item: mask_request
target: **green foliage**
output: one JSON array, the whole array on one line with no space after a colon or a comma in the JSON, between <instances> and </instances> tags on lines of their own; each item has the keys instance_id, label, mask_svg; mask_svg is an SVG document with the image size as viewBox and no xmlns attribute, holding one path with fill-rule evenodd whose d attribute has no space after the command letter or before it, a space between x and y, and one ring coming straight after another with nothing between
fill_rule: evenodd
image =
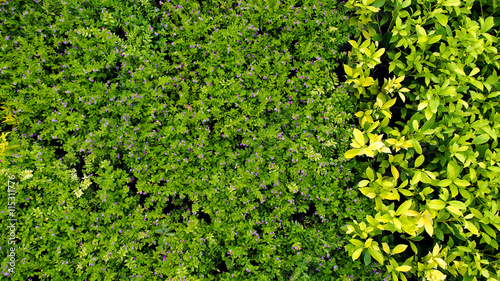
<instances>
[{"instance_id":1,"label":"green foliage","mask_svg":"<svg viewBox=\"0 0 500 281\"><path fill-rule=\"evenodd\" d=\"M132 278L186 280L279 280L288 278L319 280L383 279L381 265L374 260L352 261L343 249L348 237L341 229L348 221L362 219L368 214L374 215L373 204L353 187L367 165L343 157L349 145L355 101L344 85L338 85L335 69L345 55L339 51L355 28L349 27L345 8L331 1L319 5L313 1L303 1L298 8L296 3L277 1L250 1L238 5L233 1L166 1L159 7L155 1L88 1L82 2L48 1L7 1L2 7L5 21L1 25L0 52L1 100L9 109L13 122L2 127L8 134L5 140L19 147L5 155L9 162L1 172L3 187L15 183L16 253L16 273L9 276L11 280L43 279L52 280L128 280ZM4 238L8 235L9 211L0 214ZM1 246L2 268L8 267L7 247ZM366 63L370 64L378 58L368 54ZM5 204L10 200L4 191L0 197Z\"/></svg>"},{"instance_id":2,"label":"green foliage","mask_svg":"<svg viewBox=\"0 0 500 281\"><path fill-rule=\"evenodd\" d=\"M498 49L498 10L495 2L449 0L432 3L417 1L358 1L350 0L348 7L358 7L356 13L359 17L351 18L351 25L361 27L359 41L350 40L353 50L349 54L352 64L345 68L351 90L361 97L360 110L356 115L362 128L353 132L352 149L344 154L348 158L364 155L374 158L376 166L367 168L363 180L359 182L360 192L375 201L377 214L361 222L355 221L345 228L351 236L347 248L354 261L366 252L385 266L395 280L407 280L410 276L434 280L460 276L466 280L500 280L500 254L498 250L500 219L498 213L500 168L498 164L498 137L500 126L499 103L500 85L497 72L500 67ZM381 63L386 63L389 72L398 75L392 80L385 79L381 88L369 71ZM399 242L395 245L396 234Z\"/></svg>"}]
</instances>

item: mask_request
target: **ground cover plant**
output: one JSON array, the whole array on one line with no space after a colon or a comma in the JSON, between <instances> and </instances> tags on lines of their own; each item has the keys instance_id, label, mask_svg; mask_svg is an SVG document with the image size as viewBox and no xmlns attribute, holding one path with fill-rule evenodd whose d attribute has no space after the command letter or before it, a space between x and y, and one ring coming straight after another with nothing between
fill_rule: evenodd
<instances>
[{"instance_id":1,"label":"ground cover plant","mask_svg":"<svg viewBox=\"0 0 500 281\"><path fill-rule=\"evenodd\" d=\"M353 11L334 1L116 1L11 1L1 1L0 43L1 101L3 108L2 183L2 274L12 280L136 280L382 280L388 278L374 260L353 260L344 249L350 237L340 228L352 221L375 215L374 204L360 193L356 184L369 164L344 157L355 126L353 119L357 100L338 79L338 66L347 61L345 45L353 36L355 28L348 24Z\"/></svg>"}]
</instances>

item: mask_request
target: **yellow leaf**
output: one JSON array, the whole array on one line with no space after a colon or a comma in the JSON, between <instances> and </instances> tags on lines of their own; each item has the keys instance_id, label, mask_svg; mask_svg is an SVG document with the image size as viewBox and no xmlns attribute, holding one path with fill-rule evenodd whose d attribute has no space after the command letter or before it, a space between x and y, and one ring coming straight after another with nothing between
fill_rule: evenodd
<instances>
[{"instance_id":1,"label":"yellow leaf","mask_svg":"<svg viewBox=\"0 0 500 281\"><path fill-rule=\"evenodd\" d=\"M361 254L363 250L362 246L361 248L359 248L355 251L354 252L352 256L353 261L357 260Z\"/></svg>"},{"instance_id":2,"label":"yellow leaf","mask_svg":"<svg viewBox=\"0 0 500 281\"><path fill-rule=\"evenodd\" d=\"M406 272L410 270L411 270L412 267L407 265L402 265L404 266L400 266L396 268L397 271L402 272Z\"/></svg>"},{"instance_id":3,"label":"yellow leaf","mask_svg":"<svg viewBox=\"0 0 500 281\"><path fill-rule=\"evenodd\" d=\"M350 159L358 155L361 150L359 149L351 149L353 150L348 150L344 155L345 158Z\"/></svg>"},{"instance_id":4,"label":"yellow leaf","mask_svg":"<svg viewBox=\"0 0 500 281\"><path fill-rule=\"evenodd\" d=\"M374 155L373 151L367 148L363 148L362 150L364 154L365 154L370 157L374 157Z\"/></svg>"},{"instance_id":5,"label":"yellow leaf","mask_svg":"<svg viewBox=\"0 0 500 281\"><path fill-rule=\"evenodd\" d=\"M395 226L398 230L401 230L402 225L400 221L396 218L395 219L394 217L393 222Z\"/></svg>"},{"instance_id":6,"label":"yellow leaf","mask_svg":"<svg viewBox=\"0 0 500 281\"><path fill-rule=\"evenodd\" d=\"M366 248L370 247L372 243L373 239L371 238L367 240L366 239L364 246Z\"/></svg>"},{"instance_id":7,"label":"yellow leaf","mask_svg":"<svg viewBox=\"0 0 500 281\"><path fill-rule=\"evenodd\" d=\"M394 177L394 178L398 179L399 177L399 173L397 169L395 167L391 165L391 170L392 174Z\"/></svg>"},{"instance_id":8,"label":"yellow leaf","mask_svg":"<svg viewBox=\"0 0 500 281\"><path fill-rule=\"evenodd\" d=\"M426 232L432 237L433 233L433 229L432 222L428 219L424 218L423 221Z\"/></svg>"},{"instance_id":9,"label":"yellow leaf","mask_svg":"<svg viewBox=\"0 0 500 281\"><path fill-rule=\"evenodd\" d=\"M359 182L358 187L363 187L369 184L370 182L367 180L363 180Z\"/></svg>"},{"instance_id":10,"label":"yellow leaf","mask_svg":"<svg viewBox=\"0 0 500 281\"><path fill-rule=\"evenodd\" d=\"M390 249L387 243L382 243L383 249L387 254L390 254Z\"/></svg>"},{"instance_id":11,"label":"yellow leaf","mask_svg":"<svg viewBox=\"0 0 500 281\"><path fill-rule=\"evenodd\" d=\"M353 75L353 71L351 67L350 67L346 64L344 64L344 68L345 72L348 76L348 77L352 77Z\"/></svg>"},{"instance_id":12,"label":"yellow leaf","mask_svg":"<svg viewBox=\"0 0 500 281\"><path fill-rule=\"evenodd\" d=\"M451 206L447 206L446 209L450 212L459 216L462 216L463 215L461 211L457 208L453 206L449 205Z\"/></svg>"},{"instance_id":13,"label":"yellow leaf","mask_svg":"<svg viewBox=\"0 0 500 281\"><path fill-rule=\"evenodd\" d=\"M354 129L354 135L355 139L358 143L359 144L364 147L365 143L364 137L362 132L357 129Z\"/></svg>"},{"instance_id":14,"label":"yellow leaf","mask_svg":"<svg viewBox=\"0 0 500 281\"><path fill-rule=\"evenodd\" d=\"M378 141L373 143L368 147L368 149L373 150L377 150L383 147L384 147L384 146L383 142Z\"/></svg>"},{"instance_id":15,"label":"yellow leaf","mask_svg":"<svg viewBox=\"0 0 500 281\"><path fill-rule=\"evenodd\" d=\"M469 231L478 236L479 236L479 234L478 230L475 225L471 222L465 221L465 226Z\"/></svg>"},{"instance_id":16,"label":"yellow leaf","mask_svg":"<svg viewBox=\"0 0 500 281\"><path fill-rule=\"evenodd\" d=\"M362 247L364 246L363 242L357 239L353 239L349 240L349 242L357 247Z\"/></svg>"},{"instance_id":17,"label":"yellow leaf","mask_svg":"<svg viewBox=\"0 0 500 281\"><path fill-rule=\"evenodd\" d=\"M412 200L411 199L407 201L400 205L395 214L397 215L395 216L399 216L404 213L408 210L409 210L412 204Z\"/></svg>"},{"instance_id":18,"label":"yellow leaf","mask_svg":"<svg viewBox=\"0 0 500 281\"><path fill-rule=\"evenodd\" d=\"M393 250L393 254L398 254L404 252L408 246L409 245L399 244L401 245L397 245Z\"/></svg>"},{"instance_id":19,"label":"yellow leaf","mask_svg":"<svg viewBox=\"0 0 500 281\"><path fill-rule=\"evenodd\" d=\"M439 253L441 249L442 248L438 245L440 244L435 244L435 245L433 249L432 255L435 256L437 256Z\"/></svg>"}]
</instances>

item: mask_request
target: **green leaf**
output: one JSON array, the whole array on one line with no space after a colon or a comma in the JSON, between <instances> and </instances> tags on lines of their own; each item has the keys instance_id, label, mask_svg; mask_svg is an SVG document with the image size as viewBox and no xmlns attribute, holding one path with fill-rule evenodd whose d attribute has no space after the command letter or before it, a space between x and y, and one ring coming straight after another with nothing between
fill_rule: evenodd
<instances>
[{"instance_id":1,"label":"green leaf","mask_svg":"<svg viewBox=\"0 0 500 281\"><path fill-rule=\"evenodd\" d=\"M368 266L370 264L371 260L371 256L369 252L367 250L364 255L364 260L365 266Z\"/></svg>"},{"instance_id":2,"label":"green leaf","mask_svg":"<svg viewBox=\"0 0 500 281\"><path fill-rule=\"evenodd\" d=\"M401 8L403 9L409 6L410 6L411 2L411 0L405 0L402 5Z\"/></svg>"},{"instance_id":3,"label":"green leaf","mask_svg":"<svg viewBox=\"0 0 500 281\"><path fill-rule=\"evenodd\" d=\"M399 216L409 210L412 204L412 200L411 199L407 201L406 201L402 204L401 205L397 210L395 214L397 216Z\"/></svg>"},{"instance_id":4,"label":"green leaf","mask_svg":"<svg viewBox=\"0 0 500 281\"><path fill-rule=\"evenodd\" d=\"M438 184L438 186L443 187L449 186L452 182L452 180L448 179L443 179L445 180L441 180Z\"/></svg>"},{"instance_id":5,"label":"green leaf","mask_svg":"<svg viewBox=\"0 0 500 281\"><path fill-rule=\"evenodd\" d=\"M440 104L440 100L438 99L432 99L430 102L430 108L432 112L433 113L435 114L436 113L438 108Z\"/></svg>"},{"instance_id":6,"label":"green leaf","mask_svg":"<svg viewBox=\"0 0 500 281\"><path fill-rule=\"evenodd\" d=\"M448 17L446 15L440 14L436 14L434 15L438 21L442 26L446 26L448 22Z\"/></svg>"},{"instance_id":7,"label":"green leaf","mask_svg":"<svg viewBox=\"0 0 500 281\"><path fill-rule=\"evenodd\" d=\"M495 231L496 230L494 230L489 226L481 223L481 228L492 237L496 239L497 235Z\"/></svg>"},{"instance_id":8,"label":"green leaf","mask_svg":"<svg viewBox=\"0 0 500 281\"><path fill-rule=\"evenodd\" d=\"M368 250L372 256L374 258L381 264L385 263L384 262L384 258L383 255L380 251L376 251L373 247L369 247Z\"/></svg>"},{"instance_id":9,"label":"green leaf","mask_svg":"<svg viewBox=\"0 0 500 281\"><path fill-rule=\"evenodd\" d=\"M419 143L416 139L412 139L413 148L414 148L417 153L422 154L422 149Z\"/></svg>"},{"instance_id":10,"label":"green leaf","mask_svg":"<svg viewBox=\"0 0 500 281\"><path fill-rule=\"evenodd\" d=\"M447 166L447 175L448 179L452 179L452 180L456 178L457 177L455 168L453 166L450 161Z\"/></svg>"},{"instance_id":11,"label":"green leaf","mask_svg":"<svg viewBox=\"0 0 500 281\"><path fill-rule=\"evenodd\" d=\"M427 36L427 34L424 28L423 28L419 25L417 25L415 26L418 36Z\"/></svg>"},{"instance_id":12,"label":"green leaf","mask_svg":"<svg viewBox=\"0 0 500 281\"><path fill-rule=\"evenodd\" d=\"M483 217L482 213L476 209L474 208L469 208L469 209L474 216L475 217L479 219L482 219Z\"/></svg>"},{"instance_id":13,"label":"green leaf","mask_svg":"<svg viewBox=\"0 0 500 281\"><path fill-rule=\"evenodd\" d=\"M458 68L455 68L454 71L458 74L465 76L467 76L463 70Z\"/></svg>"},{"instance_id":14,"label":"green leaf","mask_svg":"<svg viewBox=\"0 0 500 281\"><path fill-rule=\"evenodd\" d=\"M457 208L453 206L449 205L451 206L447 206L446 209L450 212L459 216L462 216L463 215L461 211Z\"/></svg>"},{"instance_id":15,"label":"green leaf","mask_svg":"<svg viewBox=\"0 0 500 281\"><path fill-rule=\"evenodd\" d=\"M432 209L437 210L441 210L445 208L446 204L446 203L440 200L432 200L428 202L427 205L428 206Z\"/></svg>"},{"instance_id":16,"label":"green leaf","mask_svg":"<svg viewBox=\"0 0 500 281\"><path fill-rule=\"evenodd\" d=\"M388 109L394 105L397 99L398 98L394 98L394 99L388 101L383 105L381 109Z\"/></svg>"},{"instance_id":17,"label":"green leaf","mask_svg":"<svg viewBox=\"0 0 500 281\"><path fill-rule=\"evenodd\" d=\"M425 158L423 155L420 155L415 161L415 166L413 167L417 168L418 167L424 162ZM415 145L414 146L415 148Z\"/></svg>"},{"instance_id":18,"label":"green leaf","mask_svg":"<svg viewBox=\"0 0 500 281\"><path fill-rule=\"evenodd\" d=\"M374 181L374 177L375 177L373 169L372 170L369 166L366 171L366 174L368 178L372 181Z\"/></svg>"},{"instance_id":19,"label":"green leaf","mask_svg":"<svg viewBox=\"0 0 500 281\"><path fill-rule=\"evenodd\" d=\"M470 72L469 76L471 77L480 72L479 68L475 67L477 68L475 68Z\"/></svg>"},{"instance_id":20,"label":"green leaf","mask_svg":"<svg viewBox=\"0 0 500 281\"><path fill-rule=\"evenodd\" d=\"M371 3L371 6L378 8L382 7L385 3L385 0L379 0L375 1L372 5Z\"/></svg>"},{"instance_id":21,"label":"green leaf","mask_svg":"<svg viewBox=\"0 0 500 281\"><path fill-rule=\"evenodd\" d=\"M456 179L452 182L456 185L462 187L466 187L471 185L469 181L460 179Z\"/></svg>"},{"instance_id":22,"label":"green leaf","mask_svg":"<svg viewBox=\"0 0 500 281\"><path fill-rule=\"evenodd\" d=\"M477 145L485 143L489 140L489 135L487 134L483 134L473 139L472 144L479 144Z\"/></svg>"},{"instance_id":23,"label":"green leaf","mask_svg":"<svg viewBox=\"0 0 500 281\"><path fill-rule=\"evenodd\" d=\"M484 25L482 25L481 32L484 33L485 33L494 26L494 18L492 17L488 17L484 23Z\"/></svg>"},{"instance_id":24,"label":"green leaf","mask_svg":"<svg viewBox=\"0 0 500 281\"><path fill-rule=\"evenodd\" d=\"M410 245L415 254L418 254L418 249L415 244L411 241L409 241L410 243Z\"/></svg>"},{"instance_id":25,"label":"green leaf","mask_svg":"<svg viewBox=\"0 0 500 281\"><path fill-rule=\"evenodd\" d=\"M465 209L467 208L465 204L464 203L459 201L453 200L454 201L449 201L448 204L457 208L458 209Z\"/></svg>"},{"instance_id":26,"label":"green leaf","mask_svg":"<svg viewBox=\"0 0 500 281\"><path fill-rule=\"evenodd\" d=\"M493 130L488 126L488 127L481 128L488 134L488 135L492 137L492 139L497 139L497 135L495 131Z\"/></svg>"},{"instance_id":27,"label":"green leaf","mask_svg":"<svg viewBox=\"0 0 500 281\"><path fill-rule=\"evenodd\" d=\"M442 4L445 6L459 6L461 2L460 0L447 0Z\"/></svg>"}]
</instances>

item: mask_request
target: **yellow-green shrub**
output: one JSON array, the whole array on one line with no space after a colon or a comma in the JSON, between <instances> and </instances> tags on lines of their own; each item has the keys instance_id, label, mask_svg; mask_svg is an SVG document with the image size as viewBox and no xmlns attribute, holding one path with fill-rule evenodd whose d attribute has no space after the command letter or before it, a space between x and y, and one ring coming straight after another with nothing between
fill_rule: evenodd
<instances>
[{"instance_id":1,"label":"yellow-green shrub","mask_svg":"<svg viewBox=\"0 0 500 281\"><path fill-rule=\"evenodd\" d=\"M351 18L351 24L359 26L361 35L357 41L349 41L353 48L349 55L351 62L345 69L351 89L361 98L360 110L357 114L362 130L354 129L353 149L344 153L347 158L364 155L375 158L376 170L368 167L359 186L362 193L375 201L378 214L361 222L355 221L344 229L353 237L346 248L355 260L364 253L365 262L369 263L372 257L385 265L395 281L414 276L429 280L442 280L452 276L462 276L464 280L500 280L500 254L498 250L500 219L498 215L500 170L500 151L497 147L500 124L499 104L500 86L497 74L499 68L498 41L498 13L495 2L447 0L443 1L379 0L350 0L348 6L356 9L357 17ZM385 79L382 87L369 73L380 63L387 63L389 73L395 74L394 79ZM400 115L403 121L393 122L393 115Z\"/></svg>"},{"instance_id":2,"label":"yellow-green shrub","mask_svg":"<svg viewBox=\"0 0 500 281\"><path fill-rule=\"evenodd\" d=\"M1 140L0 145L0 165L3 166L6 164L6 159L5 157L10 149L17 147L17 145L9 145L8 140L7 142L6 137L9 133L9 132L5 133L3 131L0 137ZM2 121L7 124L12 125L17 124L17 117L14 115L12 113L7 107L2 107L3 109L4 118L6 120Z\"/></svg>"}]
</instances>

